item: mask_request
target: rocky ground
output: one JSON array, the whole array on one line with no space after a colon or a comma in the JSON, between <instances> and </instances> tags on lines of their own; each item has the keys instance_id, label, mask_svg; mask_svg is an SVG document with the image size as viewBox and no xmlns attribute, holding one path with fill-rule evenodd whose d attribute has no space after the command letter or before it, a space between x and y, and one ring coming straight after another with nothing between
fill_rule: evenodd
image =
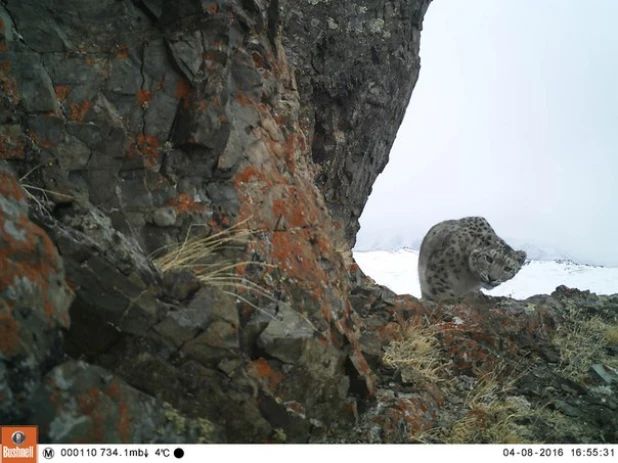
<instances>
[{"instance_id":1,"label":"rocky ground","mask_svg":"<svg viewBox=\"0 0 618 463\"><path fill-rule=\"evenodd\" d=\"M363 442L478 443L618 443L618 296L601 296L561 286L550 295L534 296L523 301L486 296L472 297L459 304L447 305L419 301L410 296L398 296L383 287L366 284L353 290L353 302L362 324L362 350L377 375L376 400L363 416L355 438Z\"/></svg>"},{"instance_id":2,"label":"rocky ground","mask_svg":"<svg viewBox=\"0 0 618 463\"><path fill-rule=\"evenodd\" d=\"M430 0L299 1L268 0L149 0L84 2L80 0L0 0L0 423L37 423L45 442L617 442L617 297L603 297L564 288L523 301L495 298L474 299L455 306L437 306L394 294L364 278L350 256L359 216L376 176L381 172L418 75L420 29Z\"/></svg>"}]
</instances>

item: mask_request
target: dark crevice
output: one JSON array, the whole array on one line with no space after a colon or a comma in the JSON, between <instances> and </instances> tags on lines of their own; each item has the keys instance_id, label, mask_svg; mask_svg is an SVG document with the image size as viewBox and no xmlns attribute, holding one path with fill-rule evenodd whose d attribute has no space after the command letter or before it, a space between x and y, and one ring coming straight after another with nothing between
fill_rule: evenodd
<instances>
[{"instance_id":1,"label":"dark crevice","mask_svg":"<svg viewBox=\"0 0 618 463\"><path fill-rule=\"evenodd\" d=\"M140 85L140 89L144 91L148 91L146 88L146 78L144 69L145 67L145 60L147 43L143 43L141 47L140 66L140 73L142 80ZM148 108L148 102L143 102L141 107L142 113L142 118L141 116L142 124L142 133L145 137L147 131L146 128L146 112Z\"/></svg>"},{"instance_id":2,"label":"dark crevice","mask_svg":"<svg viewBox=\"0 0 618 463\"><path fill-rule=\"evenodd\" d=\"M360 375L354 366L352 362L348 356L345 362L345 373L350 379L349 395L356 397L360 399L365 399L369 396L369 392L366 384L364 379Z\"/></svg>"},{"instance_id":3,"label":"dark crevice","mask_svg":"<svg viewBox=\"0 0 618 463\"><path fill-rule=\"evenodd\" d=\"M276 39L280 34L280 29L281 21L279 7L279 0L271 0L270 4L267 9L268 25L268 29L267 34L273 50L277 50L277 43Z\"/></svg>"},{"instance_id":4,"label":"dark crevice","mask_svg":"<svg viewBox=\"0 0 618 463\"><path fill-rule=\"evenodd\" d=\"M154 24L157 24L160 18L161 12L156 13L153 8L150 8L144 0L133 0L133 4L134 4L136 8L143 12Z\"/></svg>"}]
</instances>

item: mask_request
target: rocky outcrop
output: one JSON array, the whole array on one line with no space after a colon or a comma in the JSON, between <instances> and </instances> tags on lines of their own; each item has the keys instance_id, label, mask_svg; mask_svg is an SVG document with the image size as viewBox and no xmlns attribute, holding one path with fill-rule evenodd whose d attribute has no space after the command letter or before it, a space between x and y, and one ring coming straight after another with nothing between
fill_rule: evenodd
<instances>
[{"instance_id":1,"label":"rocky outcrop","mask_svg":"<svg viewBox=\"0 0 618 463\"><path fill-rule=\"evenodd\" d=\"M430 1L343 2L331 0L321 1L308 1L290 3L283 40L289 61L296 73L301 100L300 123L303 131L311 141L311 157L318 170L315 180L335 218L344 228L348 242L353 244L359 226L358 221L374 182L386 165L394 137L401 123L420 69L419 49L422 21Z\"/></svg>"},{"instance_id":2,"label":"rocky outcrop","mask_svg":"<svg viewBox=\"0 0 618 463\"><path fill-rule=\"evenodd\" d=\"M377 174L382 169L418 73L419 29L429 0L349 3L262 1L100 1L5 0L0 3L0 82L2 86L0 147L4 164L30 195L34 219L45 229L65 263L66 283L76 294L68 312L53 325L55 336L64 331L64 349L38 370L37 407L45 416L32 412L27 419L41 423L43 435L53 441L158 440L156 435L135 434L137 415L153 407L144 396L167 403L181 417L212 422L211 440L261 442L275 439L291 442L334 439L355 422L358 400L374 393L374 377L360 349L359 333L348 297L346 267L360 212ZM220 270L199 273L161 259L195 236L224 236L227 230L245 230L248 240L214 250L205 242L198 266ZM106 420L124 433L102 429L98 418L83 419L99 400L114 405ZM74 394L86 394L77 408L62 401ZM61 426L51 418L55 412L73 417ZM63 355L87 364L63 364ZM14 337L15 326L8 322L2 327Z\"/></svg>"},{"instance_id":3,"label":"rocky outcrop","mask_svg":"<svg viewBox=\"0 0 618 463\"><path fill-rule=\"evenodd\" d=\"M366 0L358 2L258 0L150 0L85 2L77 0L1 0L0 5L0 359L0 422L37 422L44 440L53 442L402 442L415 439L446 440L446 436L421 434L449 421L449 416L466 418L465 390L500 361L511 368L526 354L540 363L561 357L550 349L564 311L582 295L559 293L538 302L539 310L528 311L530 301L475 301L452 307L430 307L371 284L354 266L350 251L362 209L375 178L383 168L419 71L419 32L429 0ZM457 380L458 394L443 388L444 374L423 373L423 366L395 356L397 344L420 320L445 331L428 344ZM554 408L584 415L615 405L615 386L609 356L592 355L595 380L604 382L582 409L581 388ZM615 438L604 426L616 425L609 414L579 434L589 441ZM556 387L559 371L540 369L547 387ZM585 301L609 307L613 303L590 296ZM580 369L568 376L574 385L581 380ZM522 387L521 395L532 397L539 391ZM475 310L489 310L494 317L480 317Z\"/></svg>"},{"instance_id":4,"label":"rocky outcrop","mask_svg":"<svg viewBox=\"0 0 618 463\"><path fill-rule=\"evenodd\" d=\"M420 301L408 296L397 296L383 287L365 283L356 287L352 294L353 304L362 321L362 351L378 375L375 401L362 417L351 439L363 442L480 443L617 443L618 439L618 296L598 296L589 292L560 287L550 295L537 295L520 302L509 298L474 297L452 306Z\"/></svg>"}]
</instances>

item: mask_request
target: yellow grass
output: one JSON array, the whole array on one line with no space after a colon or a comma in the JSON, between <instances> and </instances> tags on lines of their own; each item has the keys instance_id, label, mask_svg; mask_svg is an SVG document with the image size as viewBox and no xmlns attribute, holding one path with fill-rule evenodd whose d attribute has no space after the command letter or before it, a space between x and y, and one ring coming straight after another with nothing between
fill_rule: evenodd
<instances>
[{"instance_id":1,"label":"yellow grass","mask_svg":"<svg viewBox=\"0 0 618 463\"><path fill-rule=\"evenodd\" d=\"M504 367L499 367L480 376L464 400L464 407L465 411L462 417L454 422L450 432L445 439L445 443L499 443L506 444L521 443L527 441L522 436L522 426L517 425L516 420L528 415L528 403L507 395L517 379L510 377L505 380L503 376Z\"/></svg>"},{"instance_id":2,"label":"yellow grass","mask_svg":"<svg viewBox=\"0 0 618 463\"><path fill-rule=\"evenodd\" d=\"M598 316L590 317L582 313L581 309L572 304L570 304L564 314L564 321L559 333L553 340L561 355L560 374L577 381L581 381L585 379L591 366L596 363L601 363L614 368L618 368L618 358L607 356L606 347L618 343L618 323L608 323Z\"/></svg>"},{"instance_id":3,"label":"yellow grass","mask_svg":"<svg viewBox=\"0 0 618 463\"><path fill-rule=\"evenodd\" d=\"M238 275L238 270L248 265L257 265L263 267L275 267L269 264L251 261L235 261L221 257L223 251L232 249L241 250L249 243L254 231L243 227L248 219L219 232L207 236L196 234L192 236L192 229L203 225L191 225L183 242L161 248L156 253L162 255L153 259L153 263L163 274L173 271L187 271L193 274L201 283L218 287L228 294L243 302L271 318L273 316L239 294L239 292L252 293L275 302L276 301L265 288L246 278Z\"/></svg>"},{"instance_id":4,"label":"yellow grass","mask_svg":"<svg viewBox=\"0 0 618 463\"><path fill-rule=\"evenodd\" d=\"M385 364L399 369L405 382L412 383L421 382L435 382L440 381L440 374L444 365L438 340L436 336L437 329L430 325L426 327L422 320L417 318L407 322L403 328L398 339L391 342L387 348L382 360Z\"/></svg>"}]
</instances>

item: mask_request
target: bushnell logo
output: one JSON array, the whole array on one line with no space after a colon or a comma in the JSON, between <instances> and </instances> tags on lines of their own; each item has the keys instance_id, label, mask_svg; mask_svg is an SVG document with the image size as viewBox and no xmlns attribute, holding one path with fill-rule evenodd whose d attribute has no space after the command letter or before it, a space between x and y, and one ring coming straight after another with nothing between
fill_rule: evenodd
<instances>
[{"instance_id":1,"label":"bushnell logo","mask_svg":"<svg viewBox=\"0 0 618 463\"><path fill-rule=\"evenodd\" d=\"M5 463L36 463L37 459L38 430L37 426L1 426L2 450L0 457L0 462Z\"/></svg>"},{"instance_id":2,"label":"bushnell logo","mask_svg":"<svg viewBox=\"0 0 618 463\"><path fill-rule=\"evenodd\" d=\"M19 446L25 443L26 439L26 438L25 434L21 431L16 431L12 434L11 438L12 442L17 446Z\"/></svg>"}]
</instances>

